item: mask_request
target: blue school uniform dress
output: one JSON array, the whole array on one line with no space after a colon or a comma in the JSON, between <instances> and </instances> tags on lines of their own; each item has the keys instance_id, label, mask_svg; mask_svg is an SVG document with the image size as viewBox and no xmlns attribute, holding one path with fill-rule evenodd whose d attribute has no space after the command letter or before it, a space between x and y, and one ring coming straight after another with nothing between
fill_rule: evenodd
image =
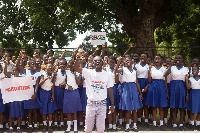
<instances>
[{"instance_id":1,"label":"blue school uniform dress","mask_svg":"<svg viewBox=\"0 0 200 133\"><path fill-rule=\"evenodd\" d=\"M187 67L182 66L182 68L178 69L177 66L173 66L171 67L171 71L172 81L170 83L169 102L169 107L172 108L185 108L186 102L185 104L186 92L185 79L185 75L188 74L189 71Z\"/></svg>"},{"instance_id":2,"label":"blue school uniform dress","mask_svg":"<svg viewBox=\"0 0 200 133\"><path fill-rule=\"evenodd\" d=\"M148 75L149 66L150 65L146 64L143 66L142 67L141 63L137 64L135 66L136 69L138 82L140 86L141 91L141 93L143 88L144 89L148 84L148 79L147 81ZM147 94L146 93L142 93L142 94L143 98L142 103L146 105L146 96Z\"/></svg>"},{"instance_id":3,"label":"blue school uniform dress","mask_svg":"<svg viewBox=\"0 0 200 133\"><path fill-rule=\"evenodd\" d=\"M25 100L24 103L24 109L38 109L42 107L41 103L40 102L38 97L36 95L36 99L33 101L29 100ZM35 94L35 88L36 82L39 76L37 72L33 73L32 74L30 70L27 70L27 71L26 75L29 76L33 77L32 78L33 84L34 92Z\"/></svg>"},{"instance_id":4,"label":"blue school uniform dress","mask_svg":"<svg viewBox=\"0 0 200 133\"><path fill-rule=\"evenodd\" d=\"M4 112L5 110L5 104L3 104L2 93L1 92L1 88L0 91L0 112ZM0 78L4 78L3 77L5 78L5 74L4 73L0 73ZM0 80L0 82L1 82L1 81Z\"/></svg>"},{"instance_id":5,"label":"blue school uniform dress","mask_svg":"<svg viewBox=\"0 0 200 133\"><path fill-rule=\"evenodd\" d=\"M42 107L40 110L40 113L45 114L50 114L54 113L55 110L57 110L56 101L55 103L55 97L53 102L51 102L52 94L52 89L51 91L53 84L51 81L53 79L47 79L41 87L40 92L40 100ZM42 74L44 77L45 80L48 76L46 72L45 72ZM52 76L53 78L53 73Z\"/></svg>"},{"instance_id":6,"label":"blue school uniform dress","mask_svg":"<svg viewBox=\"0 0 200 133\"><path fill-rule=\"evenodd\" d=\"M163 67L157 68L154 66L153 66L150 73L151 73L152 80L150 84L149 84L146 100L146 105L154 107L166 107L168 106L167 95L166 87L163 75L166 70L167 69Z\"/></svg>"},{"instance_id":7,"label":"blue school uniform dress","mask_svg":"<svg viewBox=\"0 0 200 133\"><path fill-rule=\"evenodd\" d=\"M110 67L106 67L106 72L107 72L111 75L112 79L109 80L113 80L114 86L111 88L113 89L114 103L115 108L118 109L119 107L119 99L118 88L115 82L115 78L114 69L112 70L111 71ZM108 109L110 105L111 107L111 103L108 91L107 93L107 107Z\"/></svg>"},{"instance_id":8,"label":"blue school uniform dress","mask_svg":"<svg viewBox=\"0 0 200 133\"><path fill-rule=\"evenodd\" d=\"M26 113L24 109L24 102L22 101L16 101L12 102L9 102L8 104L9 116L13 118L14 117L23 117L25 114ZM19 77L25 77L26 75L27 68L26 70L25 68L25 73L21 74L19 74ZM15 76L11 75L11 78Z\"/></svg>"},{"instance_id":9,"label":"blue school uniform dress","mask_svg":"<svg viewBox=\"0 0 200 133\"><path fill-rule=\"evenodd\" d=\"M54 95L56 104L57 105L57 109L62 109L63 107L64 92L65 88L63 88L59 87L60 84L64 82L65 82L67 75L66 74L66 70L63 75L62 71L61 73L61 69L58 69L58 70L55 83Z\"/></svg>"},{"instance_id":10,"label":"blue school uniform dress","mask_svg":"<svg viewBox=\"0 0 200 133\"><path fill-rule=\"evenodd\" d=\"M63 113L77 113L77 112L82 110L82 108L80 96L78 89L78 85L76 83L75 77L74 73L69 70L66 70L67 78L67 83L64 93L63 109ZM72 90L68 90L68 86L70 86L74 89Z\"/></svg>"},{"instance_id":11,"label":"blue school uniform dress","mask_svg":"<svg viewBox=\"0 0 200 133\"><path fill-rule=\"evenodd\" d=\"M190 77L189 80L189 81L191 84L191 88L189 96L189 100L186 106L187 106L187 109L193 113L196 114L200 112L200 79L196 80L194 77Z\"/></svg>"},{"instance_id":12,"label":"blue school uniform dress","mask_svg":"<svg viewBox=\"0 0 200 133\"><path fill-rule=\"evenodd\" d=\"M138 89L136 85L136 72L133 68L131 72L127 67L126 67L121 68L123 69L122 82L123 85L121 86L122 91L121 93L119 105L119 109L131 111L141 109L139 108L143 107L140 97Z\"/></svg>"},{"instance_id":13,"label":"blue school uniform dress","mask_svg":"<svg viewBox=\"0 0 200 133\"><path fill-rule=\"evenodd\" d=\"M86 93L86 88L85 81L84 79L83 84L81 96L81 97L82 110L80 111L86 112L87 98L88 100ZM84 78L84 77L83 76L83 78Z\"/></svg>"}]
</instances>

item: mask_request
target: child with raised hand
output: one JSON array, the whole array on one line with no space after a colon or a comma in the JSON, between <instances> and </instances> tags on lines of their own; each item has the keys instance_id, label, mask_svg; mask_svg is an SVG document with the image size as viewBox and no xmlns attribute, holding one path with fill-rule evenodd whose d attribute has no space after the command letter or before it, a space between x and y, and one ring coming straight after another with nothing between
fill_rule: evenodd
<instances>
[{"instance_id":1,"label":"child with raised hand","mask_svg":"<svg viewBox=\"0 0 200 133\"><path fill-rule=\"evenodd\" d=\"M64 125L63 107L64 92L65 88L67 75L65 70L66 68L67 63L65 59L61 59L59 62L58 67L59 68L56 76L55 83L55 100L57 107L57 109L54 114L54 120L55 118L54 125L56 127L58 127L58 118L60 118L60 129L63 129ZM58 116L58 111L60 115L60 117L58 117Z\"/></svg>"},{"instance_id":2,"label":"child with raised hand","mask_svg":"<svg viewBox=\"0 0 200 133\"><path fill-rule=\"evenodd\" d=\"M162 60L163 60L161 55L157 54L155 57L154 62L155 62L155 66L149 66L148 79L149 85L146 87L145 88L143 92L147 92L146 101L146 105L151 106L152 106L153 121L153 125L152 130L155 130L156 124L156 118L157 108L159 108L160 118L160 126L161 130L165 130L163 122L164 116L164 107L167 107L168 105L167 99L168 93L164 79L164 72L167 70L163 67L162 66Z\"/></svg>"},{"instance_id":3,"label":"child with raised hand","mask_svg":"<svg viewBox=\"0 0 200 133\"><path fill-rule=\"evenodd\" d=\"M33 59L28 62L29 68L29 70L27 70L26 75L27 76L31 76L32 78L33 83L34 93L31 98L31 100L25 100L24 103L24 109L27 109L28 111L28 123L29 125L28 130L29 132L33 132L32 121L32 117L33 115L34 123L34 130L38 129L37 128L37 121L38 123L37 117L38 119L37 113L37 109L43 108L42 107L42 106L37 96L39 84L40 78L38 77L40 77L39 73L36 72L35 59L34 61Z\"/></svg>"},{"instance_id":4,"label":"child with raised hand","mask_svg":"<svg viewBox=\"0 0 200 133\"><path fill-rule=\"evenodd\" d=\"M69 133L71 129L71 123L74 122L74 132L76 133L78 132L77 125L77 112L82 110L81 99L80 100L80 95L78 91L78 85L80 85L80 77L77 77L76 72L74 70L74 60L72 60L71 62L70 60L69 68L70 69L66 70L67 78L67 84L64 93L63 109L63 113L67 113L67 123L68 127L66 131L64 132Z\"/></svg>"},{"instance_id":5,"label":"child with raised hand","mask_svg":"<svg viewBox=\"0 0 200 133\"><path fill-rule=\"evenodd\" d=\"M189 72L188 68L183 66L183 59L182 55L178 54L177 56L176 54L175 61L176 65L174 67L174 62L172 61L170 66L167 70L164 75L165 77L171 73L172 79L171 83L170 81L169 102L169 107L172 108L173 126L173 130L177 130L176 118L177 116L177 109L181 110L180 111L180 123L179 128L181 131L184 130L183 125L184 116L184 112L186 105L185 100L186 102L186 94L185 79L185 75L189 73Z\"/></svg>"},{"instance_id":6,"label":"child with raised hand","mask_svg":"<svg viewBox=\"0 0 200 133\"><path fill-rule=\"evenodd\" d=\"M47 116L45 115L48 115L49 126L48 129L49 132L53 132L52 127L52 113L57 109L56 104L54 100L54 89L55 81L53 80L55 75L54 73L54 69L52 64L47 64L46 68L46 72L45 72L41 75L40 86L41 86L40 93L40 101L42 105L42 108L40 109L40 113L42 113L43 124L44 126L43 131L45 132L47 129Z\"/></svg>"},{"instance_id":7,"label":"child with raised hand","mask_svg":"<svg viewBox=\"0 0 200 133\"><path fill-rule=\"evenodd\" d=\"M144 54L141 54L140 61L140 63L136 64L135 67L137 72L137 76L138 82L140 86L141 92L143 92L142 91L148 84L148 79L147 81L148 76L149 64L148 66L147 61L148 55L146 53L142 53ZM138 118L138 122L142 123L140 122L142 122L141 118L143 113L143 109L144 107L145 123L144 125L146 129L147 128L149 127L148 122L148 106L146 104L146 95L147 95L146 93L142 93L143 96L143 102L142 100L143 106L143 108L139 109L137 112Z\"/></svg>"},{"instance_id":8,"label":"child with raised hand","mask_svg":"<svg viewBox=\"0 0 200 133\"><path fill-rule=\"evenodd\" d=\"M8 103L9 113L9 131L7 132L12 133L13 131L13 118L17 118L17 132L20 133L22 132L20 128L21 124L21 117L23 117L25 112L24 110L23 101L16 101ZM8 78L16 77L20 77L19 71L17 67L15 66L13 67L13 71L11 75L8 71L7 73L7 68L8 62L6 59L5 64L4 72L5 74Z\"/></svg>"},{"instance_id":9,"label":"child with raised hand","mask_svg":"<svg viewBox=\"0 0 200 133\"><path fill-rule=\"evenodd\" d=\"M123 90L121 95L119 105L119 109L125 110L126 112L126 127L125 131L129 131L130 129L129 125L130 111L132 111L133 115L133 131L137 132L138 131L136 123L137 121L137 115L136 110L142 108L142 101L141 103L142 98L142 94L138 82L136 74L136 70L132 68L133 63L132 62L130 57L127 57L125 60L125 66L127 67L118 68L120 64L122 57L119 57L116 68L116 72L119 73L123 73L122 78L123 76L122 81L123 86L122 90Z\"/></svg>"},{"instance_id":10,"label":"child with raised hand","mask_svg":"<svg viewBox=\"0 0 200 133\"><path fill-rule=\"evenodd\" d=\"M188 103L187 104L187 108L190 112L191 110L190 114L191 126L191 130L193 130L193 131L197 129L199 132L200 130L200 98L199 100L200 94L200 76L198 75L199 71L199 67L198 66L194 66L193 65L192 70L193 77L189 77L189 74L188 74L185 76L186 80L185 78L186 86L187 90L190 90L189 99ZM196 128L194 125L194 114L197 114L196 121Z\"/></svg>"}]
</instances>

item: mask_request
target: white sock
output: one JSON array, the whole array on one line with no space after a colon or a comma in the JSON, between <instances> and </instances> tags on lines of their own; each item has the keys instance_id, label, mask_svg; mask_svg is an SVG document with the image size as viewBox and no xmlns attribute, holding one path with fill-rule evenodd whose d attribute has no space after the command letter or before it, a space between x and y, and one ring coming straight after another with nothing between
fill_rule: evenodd
<instances>
[{"instance_id":1,"label":"white sock","mask_svg":"<svg viewBox=\"0 0 200 133\"><path fill-rule=\"evenodd\" d=\"M191 120L189 119L188 118L188 123L191 124Z\"/></svg>"},{"instance_id":2,"label":"white sock","mask_svg":"<svg viewBox=\"0 0 200 133\"><path fill-rule=\"evenodd\" d=\"M9 128L9 126L7 122L5 126L7 127L5 128Z\"/></svg>"},{"instance_id":3,"label":"white sock","mask_svg":"<svg viewBox=\"0 0 200 133\"><path fill-rule=\"evenodd\" d=\"M25 121L23 121L22 120L21 125L25 125Z\"/></svg>"},{"instance_id":4,"label":"white sock","mask_svg":"<svg viewBox=\"0 0 200 133\"><path fill-rule=\"evenodd\" d=\"M163 120L160 120L160 126L164 125L163 124Z\"/></svg>"},{"instance_id":5,"label":"white sock","mask_svg":"<svg viewBox=\"0 0 200 133\"><path fill-rule=\"evenodd\" d=\"M196 126L200 125L200 121L196 121Z\"/></svg>"},{"instance_id":6,"label":"white sock","mask_svg":"<svg viewBox=\"0 0 200 133\"><path fill-rule=\"evenodd\" d=\"M49 127L51 127L52 123L52 121L49 121Z\"/></svg>"},{"instance_id":7,"label":"white sock","mask_svg":"<svg viewBox=\"0 0 200 133\"><path fill-rule=\"evenodd\" d=\"M13 129L13 127L9 127L9 129Z\"/></svg>"},{"instance_id":8,"label":"white sock","mask_svg":"<svg viewBox=\"0 0 200 133\"><path fill-rule=\"evenodd\" d=\"M173 124L173 127L177 127L177 124Z\"/></svg>"},{"instance_id":9,"label":"white sock","mask_svg":"<svg viewBox=\"0 0 200 133\"><path fill-rule=\"evenodd\" d=\"M4 125L0 124L0 128L3 128L3 126Z\"/></svg>"},{"instance_id":10,"label":"white sock","mask_svg":"<svg viewBox=\"0 0 200 133\"><path fill-rule=\"evenodd\" d=\"M184 124L179 124L179 127L182 127L183 125Z\"/></svg>"},{"instance_id":11,"label":"white sock","mask_svg":"<svg viewBox=\"0 0 200 133\"><path fill-rule=\"evenodd\" d=\"M129 124L131 124L131 119L129 119Z\"/></svg>"},{"instance_id":12,"label":"white sock","mask_svg":"<svg viewBox=\"0 0 200 133\"><path fill-rule=\"evenodd\" d=\"M148 119L145 119L145 123L148 123Z\"/></svg>"},{"instance_id":13,"label":"white sock","mask_svg":"<svg viewBox=\"0 0 200 133\"><path fill-rule=\"evenodd\" d=\"M122 125L122 119L119 119L119 124Z\"/></svg>"},{"instance_id":14,"label":"white sock","mask_svg":"<svg viewBox=\"0 0 200 133\"><path fill-rule=\"evenodd\" d=\"M83 122L79 122L79 125L83 125Z\"/></svg>"},{"instance_id":15,"label":"white sock","mask_svg":"<svg viewBox=\"0 0 200 133\"><path fill-rule=\"evenodd\" d=\"M30 125L28 126L32 128L32 125Z\"/></svg>"},{"instance_id":16,"label":"white sock","mask_svg":"<svg viewBox=\"0 0 200 133\"><path fill-rule=\"evenodd\" d=\"M47 126L47 121L43 121L43 125L46 126Z\"/></svg>"},{"instance_id":17,"label":"white sock","mask_svg":"<svg viewBox=\"0 0 200 133\"><path fill-rule=\"evenodd\" d=\"M60 122L60 125L63 126L64 124L64 122Z\"/></svg>"},{"instance_id":18,"label":"white sock","mask_svg":"<svg viewBox=\"0 0 200 133\"><path fill-rule=\"evenodd\" d=\"M129 124L126 124L126 129L129 129Z\"/></svg>"},{"instance_id":19,"label":"white sock","mask_svg":"<svg viewBox=\"0 0 200 133\"><path fill-rule=\"evenodd\" d=\"M54 122L54 125L57 126L58 124L58 122Z\"/></svg>"},{"instance_id":20,"label":"white sock","mask_svg":"<svg viewBox=\"0 0 200 133\"><path fill-rule=\"evenodd\" d=\"M17 125L17 120L15 120L14 123L14 125Z\"/></svg>"},{"instance_id":21,"label":"white sock","mask_svg":"<svg viewBox=\"0 0 200 133\"><path fill-rule=\"evenodd\" d=\"M20 127L17 127L17 129L20 129Z\"/></svg>"},{"instance_id":22,"label":"white sock","mask_svg":"<svg viewBox=\"0 0 200 133\"><path fill-rule=\"evenodd\" d=\"M167 124L167 118L164 118L164 123Z\"/></svg>"},{"instance_id":23,"label":"white sock","mask_svg":"<svg viewBox=\"0 0 200 133\"><path fill-rule=\"evenodd\" d=\"M77 120L73 120L74 124L74 131L77 131Z\"/></svg>"},{"instance_id":24,"label":"white sock","mask_svg":"<svg viewBox=\"0 0 200 133\"><path fill-rule=\"evenodd\" d=\"M73 121L71 121L71 125L73 125Z\"/></svg>"},{"instance_id":25,"label":"white sock","mask_svg":"<svg viewBox=\"0 0 200 133\"><path fill-rule=\"evenodd\" d=\"M71 121L67 121L67 124L68 126L66 131L70 131L71 129Z\"/></svg>"},{"instance_id":26,"label":"white sock","mask_svg":"<svg viewBox=\"0 0 200 133\"><path fill-rule=\"evenodd\" d=\"M194 125L194 121L195 120L191 121L191 125Z\"/></svg>"},{"instance_id":27,"label":"white sock","mask_svg":"<svg viewBox=\"0 0 200 133\"><path fill-rule=\"evenodd\" d=\"M149 115L149 119L151 119L152 118L150 113Z\"/></svg>"},{"instance_id":28,"label":"white sock","mask_svg":"<svg viewBox=\"0 0 200 133\"><path fill-rule=\"evenodd\" d=\"M136 129L137 129L137 127L136 123L134 123L133 128Z\"/></svg>"},{"instance_id":29,"label":"white sock","mask_svg":"<svg viewBox=\"0 0 200 133\"><path fill-rule=\"evenodd\" d=\"M138 121L141 122L141 118L142 117L138 118Z\"/></svg>"},{"instance_id":30,"label":"white sock","mask_svg":"<svg viewBox=\"0 0 200 133\"><path fill-rule=\"evenodd\" d=\"M39 122L37 122L37 126L39 127Z\"/></svg>"},{"instance_id":31,"label":"white sock","mask_svg":"<svg viewBox=\"0 0 200 133\"><path fill-rule=\"evenodd\" d=\"M156 121L153 121L153 126L156 126Z\"/></svg>"},{"instance_id":32,"label":"white sock","mask_svg":"<svg viewBox=\"0 0 200 133\"><path fill-rule=\"evenodd\" d=\"M116 117L116 123L118 120L118 114Z\"/></svg>"},{"instance_id":33,"label":"white sock","mask_svg":"<svg viewBox=\"0 0 200 133\"><path fill-rule=\"evenodd\" d=\"M34 124L35 129L37 127L39 126L36 124Z\"/></svg>"},{"instance_id":34,"label":"white sock","mask_svg":"<svg viewBox=\"0 0 200 133\"><path fill-rule=\"evenodd\" d=\"M111 129L112 128L112 124L109 124L109 128Z\"/></svg>"},{"instance_id":35,"label":"white sock","mask_svg":"<svg viewBox=\"0 0 200 133\"><path fill-rule=\"evenodd\" d=\"M113 124L113 129L116 129L116 124Z\"/></svg>"},{"instance_id":36,"label":"white sock","mask_svg":"<svg viewBox=\"0 0 200 133\"><path fill-rule=\"evenodd\" d=\"M122 118L122 122L125 122L125 120L126 119Z\"/></svg>"}]
</instances>

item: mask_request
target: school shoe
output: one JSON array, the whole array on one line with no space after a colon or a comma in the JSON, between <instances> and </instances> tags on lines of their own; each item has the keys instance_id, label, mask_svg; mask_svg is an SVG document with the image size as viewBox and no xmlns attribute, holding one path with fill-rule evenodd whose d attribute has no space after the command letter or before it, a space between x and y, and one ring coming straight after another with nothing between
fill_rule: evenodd
<instances>
[{"instance_id":1,"label":"school shoe","mask_svg":"<svg viewBox=\"0 0 200 133\"><path fill-rule=\"evenodd\" d=\"M184 127L182 126L180 126L179 129L180 131L184 131Z\"/></svg>"},{"instance_id":2,"label":"school shoe","mask_svg":"<svg viewBox=\"0 0 200 133\"><path fill-rule=\"evenodd\" d=\"M13 133L13 129L8 129L7 133Z\"/></svg>"},{"instance_id":3,"label":"school shoe","mask_svg":"<svg viewBox=\"0 0 200 133\"><path fill-rule=\"evenodd\" d=\"M53 133L53 129L52 126L49 126L48 129L48 133Z\"/></svg>"},{"instance_id":4,"label":"school shoe","mask_svg":"<svg viewBox=\"0 0 200 133\"><path fill-rule=\"evenodd\" d=\"M129 132L130 130L131 129L127 128L126 127L125 132Z\"/></svg>"},{"instance_id":5,"label":"school shoe","mask_svg":"<svg viewBox=\"0 0 200 133\"><path fill-rule=\"evenodd\" d=\"M74 133L78 133L78 131L74 131Z\"/></svg>"},{"instance_id":6,"label":"school shoe","mask_svg":"<svg viewBox=\"0 0 200 133\"><path fill-rule=\"evenodd\" d=\"M166 129L164 125L161 125L160 128L161 131L166 131Z\"/></svg>"},{"instance_id":7,"label":"school shoe","mask_svg":"<svg viewBox=\"0 0 200 133\"><path fill-rule=\"evenodd\" d=\"M63 133L70 133L70 131L66 131Z\"/></svg>"},{"instance_id":8,"label":"school shoe","mask_svg":"<svg viewBox=\"0 0 200 133\"><path fill-rule=\"evenodd\" d=\"M43 126L42 131L42 133L45 133L47 130L47 126Z\"/></svg>"},{"instance_id":9,"label":"school shoe","mask_svg":"<svg viewBox=\"0 0 200 133\"><path fill-rule=\"evenodd\" d=\"M178 131L178 127L172 127L173 129L173 131Z\"/></svg>"},{"instance_id":10,"label":"school shoe","mask_svg":"<svg viewBox=\"0 0 200 133\"><path fill-rule=\"evenodd\" d=\"M112 128L108 128L107 131L112 131Z\"/></svg>"},{"instance_id":11,"label":"school shoe","mask_svg":"<svg viewBox=\"0 0 200 133\"><path fill-rule=\"evenodd\" d=\"M0 133L3 133L3 128L0 128Z\"/></svg>"},{"instance_id":12,"label":"school shoe","mask_svg":"<svg viewBox=\"0 0 200 133\"><path fill-rule=\"evenodd\" d=\"M30 126L27 130L27 133L32 133L33 132L33 128L31 127Z\"/></svg>"},{"instance_id":13,"label":"school shoe","mask_svg":"<svg viewBox=\"0 0 200 133\"><path fill-rule=\"evenodd\" d=\"M138 132L138 128L133 128L134 133L135 132Z\"/></svg>"},{"instance_id":14,"label":"school shoe","mask_svg":"<svg viewBox=\"0 0 200 133\"><path fill-rule=\"evenodd\" d=\"M197 131L200 131L200 125L197 125L196 128Z\"/></svg>"},{"instance_id":15,"label":"school shoe","mask_svg":"<svg viewBox=\"0 0 200 133\"><path fill-rule=\"evenodd\" d=\"M145 128L149 128L149 124L146 122L145 121L144 126Z\"/></svg>"},{"instance_id":16,"label":"school shoe","mask_svg":"<svg viewBox=\"0 0 200 133\"><path fill-rule=\"evenodd\" d=\"M17 133L22 133L21 129L17 129Z\"/></svg>"},{"instance_id":17,"label":"school shoe","mask_svg":"<svg viewBox=\"0 0 200 133\"><path fill-rule=\"evenodd\" d=\"M191 131L195 131L196 129L197 128L193 125L190 125L190 129Z\"/></svg>"},{"instance_id":18,"label":"school shoe","mask_svg":"<svg viewBox=\"0 0 200 133\"><path fill-rule=\"evenodd\" d=\"M153 125L151 129L153 131L155 131L156 130L156 126Z\"/></svg>"}]
</instances>

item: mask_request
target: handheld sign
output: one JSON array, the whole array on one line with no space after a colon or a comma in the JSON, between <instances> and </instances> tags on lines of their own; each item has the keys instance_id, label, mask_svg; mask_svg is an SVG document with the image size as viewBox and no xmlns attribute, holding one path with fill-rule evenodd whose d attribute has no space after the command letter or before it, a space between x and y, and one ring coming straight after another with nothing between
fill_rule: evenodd
<instances>
[{"instance_id":1,"label":"handheld sign","mask_svg":"<svg viewBox=\"0 0 200 133\"><path fill-rule=\"evenodd\" d=\"M91 44L94 45L101 45L105 43L106 41L106 32L91 32Z\"/></svg>"}]
</instances>

